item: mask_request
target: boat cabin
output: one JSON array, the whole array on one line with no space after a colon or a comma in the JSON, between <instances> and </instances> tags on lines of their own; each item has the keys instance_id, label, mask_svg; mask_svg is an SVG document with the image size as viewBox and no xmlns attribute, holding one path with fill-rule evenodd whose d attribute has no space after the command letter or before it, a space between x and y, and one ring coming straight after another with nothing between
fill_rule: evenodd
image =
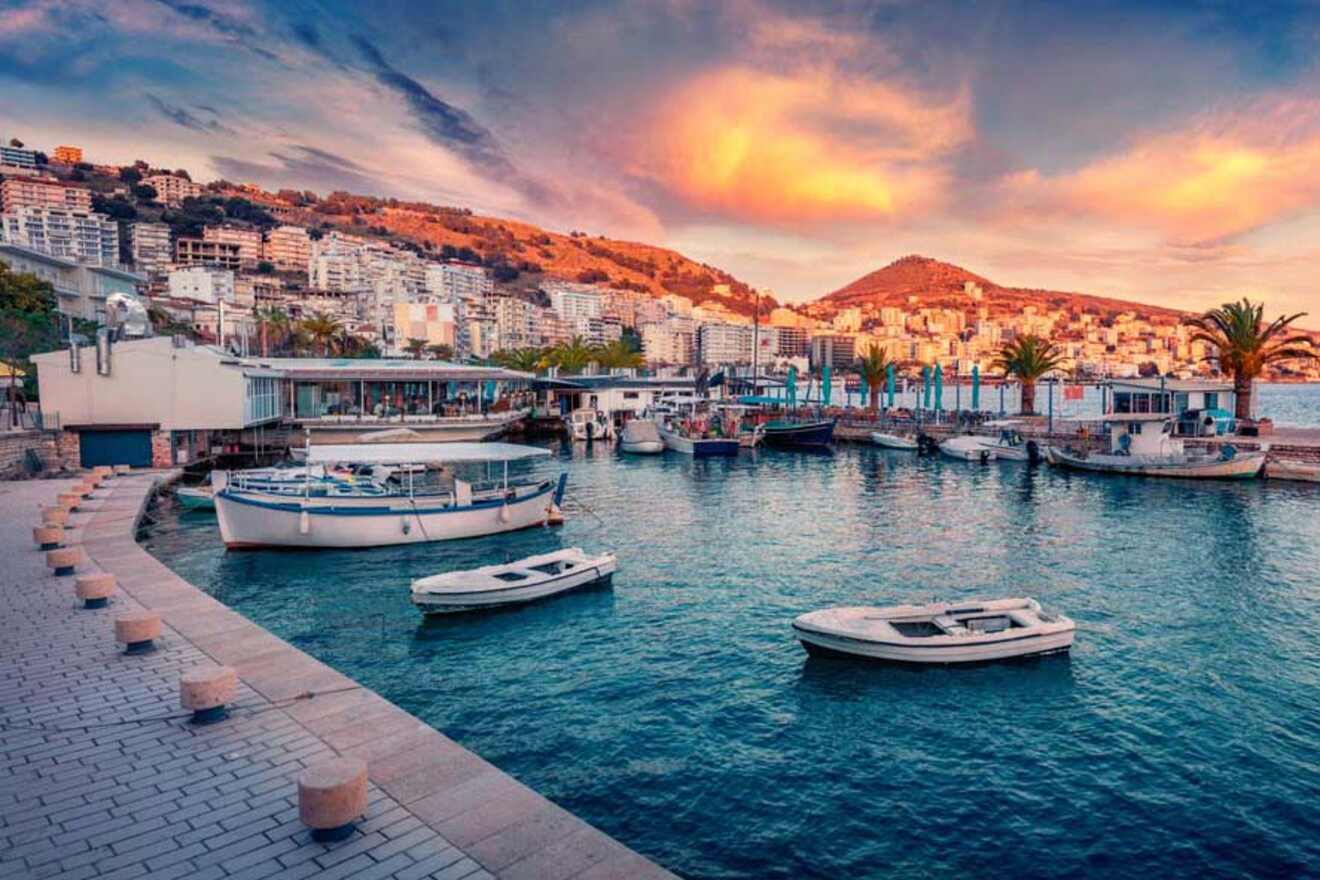
<instances>
[{"instance_id":1,"label":"boat cabin","mask_svg":"<svg viewBox=\"0 0 1320 880\"><path fill-rule=\"evenodd\" d=\"M1180 435L1219 435L1236 432L1236 420L1232 417L1236 404L1236 396L1231 383L1196 380L1154 379L1113 380L1107 385L1112 400L1107 410L1115 415L1164 413L1175 421L1174 432Z\"/></svg>"},{"instance_id":2,"label":"boat cabin","mask_svg":"<svg viewBox=\"0 0 1320 880\"><path fill-rule=\"evenodd\" d=\"M1109 428L1111 454L1129 456L1154 456L1165 457L1183 454L1183 442L1174 437L1175 422L1170 416L1160 413L1128 413L1106 415L1103 420Z\"/></svg>"}]
</instances>

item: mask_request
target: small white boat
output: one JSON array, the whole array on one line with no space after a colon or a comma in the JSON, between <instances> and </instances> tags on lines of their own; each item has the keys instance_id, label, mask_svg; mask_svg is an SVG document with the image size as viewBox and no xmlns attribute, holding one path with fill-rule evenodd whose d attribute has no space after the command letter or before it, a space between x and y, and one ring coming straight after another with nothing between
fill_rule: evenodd
<instances>
[{"instance_id":1,"label":"small white boat","mask_svg":"<svg viewBox=\"0 0 1320 880\"><path fill-rule=\"evenodd\" d=\"M997 458L997 450L987 443L987 438L971 435L952 436L938 444L940 452L947 456L961 460L985 463Z\"/></svg>"},{"instance_id":2,"label":"small white boat","mask_svg":"<svg viewBox=\"0 0 1320 880\"><path fill-rule=\"evenodd\" d=\"M1166 414L1144 413L1140 414L1114 414L1103 417L1110 427L1111 449L1108 454L1050 446L1045 452L1050 463L1068 469L1125 475L1212 479L1249 479L1258 477L1265 466L1266 453L1240 453L1231 445L1223 445L1217 454L1185 452L1183 441L1173 436L1174 421Z\"/></svg>"},{"instance_id":3,"label":"small white boat","mask_svg":"<svg viewBox=\"0 0 1320 880\"><path fill-rule=\"evenodd\" d=\"M203 486L189 487L181 486L175 488L174 493L181 506L189 510L215 510L214 491L212 487L204 485Z\"/></svg>"},{"instance_id":4,"label":"small white boat","mask_svg":"<svg viewBox=\"0 0 1320 880\"><path fill-rule=\"evenodd\" d=\"M994 451L996 458L1017 461L1038 461L1044 456L1035 440L1029 440L1019 431L1020 423L1010 420L997 420L984 423L983 427L999 430L997 438L979 437L981 443Z\"/></svg>"},{"instance_id":5,"label":"small white boat","mask_svg":"<svg viewBox=\"0 0 1320 880\"><path fill-rule=\"evenodd\" d=\"M1037 601L1028 597L1007 599L883 607L840 607L805 613L792 622L796 636L810 654L841 655L896 662L938 664L981 662L1065 652L1073 645L1076 626L1069 618L1044 612Z\"/></svg>"},{"instance_id":6,"label":"small white boat","mask_svg":"<svg viewBox=\"0 0 1320 880\"><path fill-rule=\"evenodd\" d=\"M883 432L872 432L870 436L873 444L888 448L909 451L915 451L919 448L916 439Z\"/></svg>"},{"instance_id":7,"label":"small white boat","mask_svg":"<svg viewBox=\"0 0 1320 880\"><path fill-rule=\"evenodd\" d=\"M1269 479L1315 482L1320 482L1320 464L1290 460L1276 460L1268 461L1265 470L1265 476Z\"/></svg>"},{"instance_id":8,"label":"small white boat","mask_svg":"<svg viewBox=\"0 0 1320 880\"><path fill-rule=\"evenodd\" d=\"M411 586L411 600L424 614L431 615L490 609L534 601L610 580L618 566L613 554L588 555L580 548L569 548L550 553L533 556L505 564L445 573L415 580Z\"/></svg>"},{"instance_id":9,"label":"small white boat","mask_svg":"<svg viewBox=\"0 0 1320 880\"><path fill-rule=\"evenodd\" d=\"M664 451L664 443L660 435L658 427L654 421L639 418L630 420L624 427L620 437L619 445L621 450L625 452L639 454L657 454Z\"/></svg>"},{"instance_id":10,"label":"small white boat","mask_svg":"<svg viewBox=\"0 0 1320 880\"><path fill-rule=\"evenodd\" d=\"M609 417L604 413L598 410L590 408L575 409L570 415L569 427L572 438L578 441L606 440L614 438L614 429Z\"/></svg>"}]
</instances>

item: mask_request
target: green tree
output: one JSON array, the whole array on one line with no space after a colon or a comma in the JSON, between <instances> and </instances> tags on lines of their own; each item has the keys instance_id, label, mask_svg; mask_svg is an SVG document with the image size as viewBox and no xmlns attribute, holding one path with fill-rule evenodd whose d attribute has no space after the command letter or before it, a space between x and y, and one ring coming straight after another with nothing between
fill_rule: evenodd
<instances>
[{"instance_id":1,"label":"green tree","mask_svg":"<svg viewBox=\"0 0 1320 880\"><path fill-rule=\"evenodd\" d=\"M1266 366L1280 360L1315 357L1317 353L1308 335L1285 332L1296 321L1306 315L1301 313L1280 317L1267 324L1263 317L1263 304L1255 304L1244 298L1237 302L1227 303L1202 315L1188 318L1185 322L1195 329L1191 337L1193 341L1202 341L1214 347L1216 352L1210 358L1218 361L1221 370L1233 377L1236 402L1235 413L1238 419L1250 419L1253 381L1263 373Z\"/></svg>"},{"instance_id":2,"label":"green tree","mask_svg":"<svg viewBox=\"0 0 1320 880\"><path fill-rule=\"evenodd\" d=\"M1063 352L1054 344L1036 335L1029 334L1018 337L1001 348L994 362L995 367L1003 370L1005 374L1017 378L1021 384L1021 415L1034 415L1036 382L1048 373L1059 368L1065 360Z\"/></svg>"},{"instance_id":3,"label":"green tree","mask_svg":"<svg viewBox=\"0 0 1320 880\"><path fill-rule=\"evenodd\" d=\"M552 366L567 374L579 374L594 360L595 354L594 349L588 345L581 336L574 336L569 342L558 345L549 350L542 358L541 366L546 367Z\"/></svg>"},{"instance_id":4,"label":"green tree","mask_svg":"<svg viewBox=\"0 0 1320 880\"><path fill-rule=\"evenodd\" d=\"M535 372L541 368L547 353L545 349L534 347L521 348L497 351L491 355L491 362L508 369L526 372Z\"/></svg>"},{"instance_id":5,"label":"green tree","mask_svg":"<svg viewBox=\"0 0 1320 880\"><path fill-rule=\"evenodd\" d=\"M443 361L449 361L453 359L454 355L454 351L452 346L445 344L432 344L426 346L426 351L433 359Z\"/></svg>"},{"instance_id":6,"label":"green tree","mask_svg":"<svg viewBox=\"0 0 1320 880\"><path fill-rule=\"evenodd\" d=\"M30 359L32 354L57 349L60 345L60 317L57 310L57 299L52 285L32 274L12 272L5 263L0 263L0 364L5 367L2 378L6 380L11 422L16 425L17 405L37 396L36 370Z\"/></svg>"},{"instance_id":7,"label":"green tree","mask_svg":"<svg viewBox=\"0 0 1320 880\"><path fill-rule=\"evenodd\" d=\"M258 325L262 349L262 357L269 356L271 349L278 351L287 338L291 323L288 314L281 309L274 307L256 308L255 315Z\"/></svg>"},{"instance_id":8,"label":"green tree","mask_svg":"<svg viewBox=\"0 0 1320 880\"><path fill-rule=\"evenodd\" d=\"M887 377L890 366L895 365L895 361L890 358L885 349L872 343L864 357L860 358L858 362L858 369L867 385L869 392L869 409L873 412L878 412L881 388Z\"/></svg>"},{"instance_id":9,"label":"green tree","mask_svg":"<svg viewBox=\"0 0 1320 880\"><path fill-rule=\"evenodd\" d=\"M332 346L342 329L340 323L331 316L324 313L316 313L300 322L300 329L304 332L314 345L319 356L324 357L328 356L331 351Z\"/></svg>"},{"instance_id":10,"label":"green tree","mask_svg":"<svg viewBox=\"0 0 1320 880\"><path fill-rule=\"evenodd\" d=\"M408 338L402 349L413 359L420 360L427 346L426 340L417 338Z\"/></svg>"},{"instance_id":11,"label":"green tree","mask_svg":"<svg viewBox=\"0 0 1320 880\"><path fill-rule=\"evenodd\" d=\"M604 368L639 368L645 365L645 357L633 349L623 338L593 349L593 358Z\"/></svg>"}]
</instances>

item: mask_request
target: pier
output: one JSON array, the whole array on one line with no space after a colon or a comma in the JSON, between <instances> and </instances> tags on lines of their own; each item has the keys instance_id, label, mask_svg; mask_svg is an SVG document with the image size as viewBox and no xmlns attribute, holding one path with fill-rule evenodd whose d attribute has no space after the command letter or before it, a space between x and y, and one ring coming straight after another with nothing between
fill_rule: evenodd
<instances>
[{"instance_id":1,"label":"pier","mask_svg":"<svg viewBox=\"0 0 1320 880\"><path fill-rule=\"evenodd\" d=\"M596 880L674 876L551 802L388 701L281 640L186 582L138 546L134 534L150 496L169 472L139 472L114 478L78 504L62 539L74 551L76 575L107 573L116 581L107 606L92 610L75 598L74 577L54 575L32 539L40 510L77 481L59 480L0 483L0 628L0 876L90 878L318 878L486 880ZM366 813L341 842L317 842L299 815L299 775L339 756L364 760L369 777ZM181 675L223 666L236 670L239 683L226 719L199 727L178 704ZM116 626L127 632L153 616L129 612L158 612L163 625L152 652L128 655L116 640Z\"/></svg>"}]
</instances>

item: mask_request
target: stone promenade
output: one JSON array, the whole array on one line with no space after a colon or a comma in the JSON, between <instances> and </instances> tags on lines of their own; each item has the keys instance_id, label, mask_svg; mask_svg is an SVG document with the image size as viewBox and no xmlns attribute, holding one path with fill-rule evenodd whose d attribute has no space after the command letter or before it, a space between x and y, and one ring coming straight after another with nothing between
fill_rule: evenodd
<instances>
[{"instance_id":1,"label":"stone promenade","mask_svg":"<svg viewBox=\"0 0 1320 880\"><path fill-rule=\"evenodd\" d=\"M108 608L84 611L75 602L72 577L55 578L31 539L40 504L51 504L71 481L0 482L0 878L135 878L209 880L260 878L396 878L592 880L673 876L542 797L392 704L273 636L173 574L136 544L132 531L160 474L137 473L110 481L72 520L68 538L86 551L78 572L112 571L121 583ZM315 843L298 818L296 778L307 765L342 753L366 760L370 779L369 810L353 835L340 843ZM197 666L234 666L241 679L231 717L212 726L192 726L178 704L178 675ZM115 615L145 609L160 612L165 626L156 653L126 657L113 637Z\"/></svg>"}]
</instances>

